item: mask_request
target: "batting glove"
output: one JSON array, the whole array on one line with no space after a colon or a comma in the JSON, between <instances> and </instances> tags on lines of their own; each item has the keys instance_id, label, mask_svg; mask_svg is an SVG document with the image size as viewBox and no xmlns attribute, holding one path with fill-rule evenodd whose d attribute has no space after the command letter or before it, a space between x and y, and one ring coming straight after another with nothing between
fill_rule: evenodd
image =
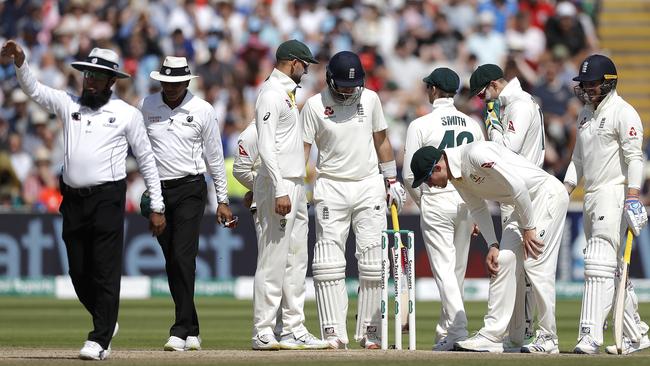
<instances>
[{"instance_id":1,"label":"batting glove","mask_svg":"<svg viewBox=\"0 0 650 366\"><path fill-rule=\"evenodd\" d=\"M629 227L633 232L634 236L638 236L645 225L647 224L648 220L647 212L643 204L639 201L638 197L630 197L625 202L625 206L624 215L626 220Z\"/></svg>"},{"instance_id":2,"label":"batting glove","mask_svg":"<svg viewBox=\"0 0 650 366\"><path fill-rule=\"evenodd\" d=\"M389 211L392 203L394 202L396 205L398 213L400 212L405 203L406 199L406 192L404 187L401 182L394 178L390 178L386 180L387 186L387 199Z\"/></svg>"},{"instance_id":3,"label":"batting glove","mask_svg":"<svg viewBox=\"0 0 650 366\"><path fill-rule=\"evenodd\" d=\"M490 134L491 130L495 130L499 132L499 133L503 133L503 128L501 123L499 119L499 112L500 108L498 100L494 100L496 101L491 101L487 102L487 113L486 117L485 122L486 131Z\"/></svg>"}]
</instances>

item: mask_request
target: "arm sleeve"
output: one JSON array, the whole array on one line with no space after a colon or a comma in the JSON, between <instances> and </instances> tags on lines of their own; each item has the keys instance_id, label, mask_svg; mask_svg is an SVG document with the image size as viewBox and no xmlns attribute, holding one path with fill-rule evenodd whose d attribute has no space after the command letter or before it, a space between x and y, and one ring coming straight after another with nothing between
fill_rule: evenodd
<instances>
[{"instance_id":1,"label":"arm sleeve","mask_svg":"<svg viewBox=\"0 0 650 366\"><path fill-rule=\"evenodd\" d=\"M415 124L411 123L407 131L403 161L402 174L404 184L411 197L419 207L422 195L421 188L412 188L412 184L414 180L414 176L410 166L413 155L421 146L420 137L420 132Z\"/></svg>"},{"instance_id":2,"label":"arm sleeve","mask_svg":"<svg viewBox=\"0 0 650 366\"><path fill-rule=\"evenodd\" d=\"M233 171L233 176L243 185L248 189L252 191L253 189L256 172L254 169L254 163L257 156L257 143L252 134L246 134L247 130L240 135L238 142L238 151L234 158Z\"/></svg>"},{"instance_id":3,"label":"arm sleeve","mask_svg":"<svg viewBox=\"0 0 650 366\"><path fill-rule=\"evenodd\" d=\"M617 116L619 141L627 167L627 173L628 187L633 188L640 189L643 181L643 167L644 161L642 149L643 131L643 126L640 118L637 112L630 106L627 105L619 111L619 115Z\"/></svg>"},{"instance_id":4,"label":"arm sleeve","mask_svg":"<svg viewBox=\"0 0 650 366\"><path fill-rule=\"evenodd\" d=\"M572 186L575 188L580 181L582 177L583 172L582 163L582 151L581 140L578 138L576 141L574 149L572 155L571 161L567 169L563 182Z\"/></svg>"},{"instance_id":5,"label":"arm sleeve","mask_svg":"<svg viewBox=\"0 0 650 366\"><path fill-rule=\"evenodd\" d=\"M377 94L373 92L374 96L374 99L372 115L372 127L374 133L379 131L386 130L388 126L387 125L380 100Z\"/></svg>"},{"instance_id":6,"label":"arm sleeve","mask_svg":"<svg viewBox=\"0 0 650 366\"><path fill-rule=\"evenodd\" d=\"M151 209L155 211L159 211L165 208L161 191L160 180L154 155L152 151L151 145L145 129L142 114L139 110L135 110L131 120L126 129L127 140L136 159L141 173L143 177L151 198Z\"/></svg>"},{"instance_id":7,"label":"arm sleeve","mask_svg":"<svg viewBox=\"0 0 650 366\"><path fill-rule=\"evenodd\" d=\"M310 105L309 100L304 106L300 114L300 119L302 123L303 127L303 137L302 135L303 142L313 145L315 140L317 131L318 121L313 112Z\"/></svg>"},{"instance_id":8,"label":"arm sleeve","mask_svg":"<svg viewBox=\"0 0 650 366\"><path fill-rule=\"evenodd\" d=\"M498 243L493 224L491 215L488 207L486 201L462 189L456 189L468 206L472 217L479 227L482 235L484 238L488 246L494 243Z\"/></svg>"},{"instance_id":9,"label":"arm sleeve","mask_svg":"<svg viewBox=\"0 0 650 366\"><path fill-rule=\"evenodd\" d=\"M217 198L217 202L228 202L228 196L224 161L223 150L216 114L212 106L206 109L205 123L201 131L203 143L204 152L207 164L207 169L212 178Z\"/></svg>"},{"instance_id":10,"label":"arm sleeve","mask_svg":"<svg viewBox=\"0 0 650 366\"><path fill-rule=\"evenodd\" d=\"M26 60L20 68L16 67L17 80L24 92L29 96L38 104L50 112L54 113L66 123L65 112L66 106L72 101L73 97L69 94L63 91L51 88L39 82L32 73Z\"/></svg>"},{"instance_id":11,"label":"arm sleeve","mask_svg":"<svg viewBox=\"0 0 650 366\"><path fill-rule=\"evenodd\" d=\"M528 130L533 119L529 108L523 108L523 105L512 105L501 121L503 128L503 135L494 129L490 133L489 137L491 141L494 141L506 147L515 153L520 154Z\"/></svg>"},{"instance_id":12,"label":"arm sleeve","mask_svg":"<svg viewBox=\"0 0 650 366\"><path fill-rule=\"evenodd\" d=\"M278 159L278 149L276 145L276 132L283 101L277 94L270 91L265 91L259 97L256 107L256 124L258 135L258 144L259 156L261 160L261 165L268 173L275 189L275 198L288 195L288 190L284 185Z\"/></svg>"}]
</instances>

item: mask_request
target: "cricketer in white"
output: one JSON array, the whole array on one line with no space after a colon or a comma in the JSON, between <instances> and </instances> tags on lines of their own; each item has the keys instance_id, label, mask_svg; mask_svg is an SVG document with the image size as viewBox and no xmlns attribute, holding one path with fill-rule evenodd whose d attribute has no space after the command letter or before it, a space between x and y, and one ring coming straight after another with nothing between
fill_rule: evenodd
<instances>
[{"instance_id":1,"label":"cricketer in white","mask_svg":"<svg viewBox=\"0 0 650 366\"><path fill-rule=\"evenodd\" d=\"M555 317L555 276L558 253L569 199L562 183L523 157L494 142L477 142L455 148L441 150L426 146L415 153L411 165L417 186L425 181L431 186L445 187L450 180L468 206L472 215L477 222L489 247L486 263L491 276L487 314L484 319L484 326L475 337L456 343L455 348L461 350L493 352L503 352L503 341L516 302L514 296L504 296L514 288L522 270L530 277L539 313L539 329L536 343L525 349L534 353L559 353ZM523 243L503 242L498 246L490 213L485 199L512 205L523 232Z\"/></svg>"},{"instance_id":2,"label":"cricketer in white","mask_svg":"<svg viewBox=\"0 0 650 366\"><path fill-rule=\"evenodd\" d=\"M463 288L470 242L474 222L465 203L451 184L444 188L438 188L421 185L417 188L411 188L414 178L409 165L415 151L424 146L431 146L442 149L484 140L483 130L478 122L455 108L453 96L459 85L459 79L456 73L446 68L438 68L423 80L427 85L429 101L433 103L432 112L413 121L408 125L402 174L408 191L421 211L420 225L431 268L439 291L442 305L440 317L436 328L435 351L451 351L456 341L463 340L467 337L467 318L463 302Z\"/></svg>"}]
</instances>

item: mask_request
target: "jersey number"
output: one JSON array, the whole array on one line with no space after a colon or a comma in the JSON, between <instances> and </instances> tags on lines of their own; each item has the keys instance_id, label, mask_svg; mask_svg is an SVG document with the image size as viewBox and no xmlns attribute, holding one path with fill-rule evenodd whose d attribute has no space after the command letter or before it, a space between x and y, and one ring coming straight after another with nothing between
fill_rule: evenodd
<instances>
[{"instance_id":1,"label":"jersey number","mask_svg":"<svg viewBox=\"0 0 650 366\"><path fill-rule=\"evenodd\" d=\"M474 141L474 136L470 132L464 131L460 132L456 137L455 134L456 130L446 130L438 149L452 148L461 145L470 143Z\"/></svg>"}]
</instances>

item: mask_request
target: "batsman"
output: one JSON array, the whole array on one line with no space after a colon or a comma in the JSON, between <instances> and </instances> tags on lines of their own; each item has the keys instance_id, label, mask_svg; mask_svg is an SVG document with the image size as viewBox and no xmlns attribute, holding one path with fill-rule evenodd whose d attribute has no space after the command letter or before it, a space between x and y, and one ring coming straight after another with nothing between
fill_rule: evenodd
<instances>
[{"instance_id":1,"label":"batsman","mask_svg":"<svg viewBox=\"0 0 650 366\"><path fill-rule=\"evenodd\" d=\"M322 337L327 340L332 348L346 348L348 341L346 322L348 303L345 281L345 245L351 224L355 234L359 276L359 297L355 338L364 349L380 349L380 301L382 272L381 234L386 228L386 198L400 210L405 200L405 189L396 178L397 171L392 148L386 133L387 126L379 97L375 92L364 88L365 73L358 56L354 52L342 51L333 56L327 66L326 75L327 87L320 93L308 99L301 113L306 161L313 143L318 147L317 176L313 197L316 214L316 241L312 266Z\"/></svg>"},{"instance_id":2,"label":"batsman","mask_svg":"<svg viewBox=\"0 0 650 366\"><path fill-rule=\"evenodd\" d=\"M585 281L579 329L579 340L573 352L584 354L596 354L603 343L603 325L612 307L615 290L615 280L619 273L618 255L623 238L629 226L636 237L647 223L647 212L638 199L642 183L644 159L642 151L643 126L636 110L616 93L617 72L613 61L606 56L595 54L586 58L580 66L579 73L573 80L580 84L574 88L575 93L585 106L578 117L577 139L572 158L564 183L570 193L580 180L584 177L584 227L587 243L584 253ZM637 309L637 299L632 286L628 281L624 307L622 354L626 354L650 347L647 324L641 321ZM605 349L609 353L617 353L616 346L610 346Z\"/></svg>"}]
</instances>

